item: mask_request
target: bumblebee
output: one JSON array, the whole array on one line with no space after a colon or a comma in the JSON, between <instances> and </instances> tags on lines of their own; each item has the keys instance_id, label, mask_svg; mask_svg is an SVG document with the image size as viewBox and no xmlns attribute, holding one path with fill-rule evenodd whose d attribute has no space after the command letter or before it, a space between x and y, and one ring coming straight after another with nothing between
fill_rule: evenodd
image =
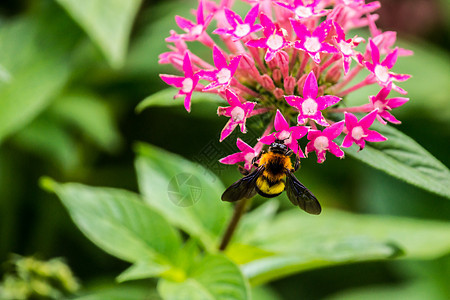
<instances>
[{"instance_id":1,"label":"bumblebee","mask_svg":"<svg viewBox=\"0 0 450 300\"><path fill-rule=\"evenodd\" d=\"M308 213L316 215L321 214L321 207L316 197L295 177L294 172L299 168L300 164L298 155L293 168L290 157L294 152L285 145L283 140L276 140L269 147L267 152L261 152L252 162L256 169L250 173L242 168L240 170L245 176L226 189L221 198L223 201L234 202L243 199L250 199L257 193L266 198L272 198L278 196L285 190L290 201Z\"/></svg>"}]
</instances>

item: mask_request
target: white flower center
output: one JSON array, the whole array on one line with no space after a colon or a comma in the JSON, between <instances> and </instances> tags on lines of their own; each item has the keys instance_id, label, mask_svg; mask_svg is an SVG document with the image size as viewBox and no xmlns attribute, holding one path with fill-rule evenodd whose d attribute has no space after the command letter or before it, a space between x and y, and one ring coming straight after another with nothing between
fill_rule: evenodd
<instances>
[{"instance_id":1,"label":"white flower center","mask_svg":"<svg viewBox=\"0 0 450 300\"><path fill-rule=\"evenodd\" d=\"M239 37L243 37L247 35L250 31L250 26L247 24L238 24L235 29L234 34Z\"/></svg>"},{"instance_id":2,"label":"white flower center","mask_svg":"<svg viewBox=\"0 0 450 300\"><path fill-rule=\"evenodd\" d=\"M325 136L318 136L314 141L314 147L315 147L318 152L319 150L319 152L328 150L329 142L328 138Z\"/></svg>"},{"instance_id":3,"label":"white flower center","mask_svg":"<svg viewBox=\"0 0 450 300\"><path fill-rule=\"evenodd\" d=\"M243 120L244 120L245 114L245 112L241 107L237 106L231 111L231 118L232 118L234 122L239 122Z\"/></svg>"},{"instance_id":4,"label":"white flower center","mask_svg":"<svg viewBox=\"0 0 450 300\"><path fill-rule=\"evenodd\" d=\"M295 13L298 17L305 18L309 17L313 15L311 7L299 6L295 9Z\"/></svg>"},{"instance_id":5,"label":"white flower center","mask_svg":"<svg viewBox=\"0 0 450 300\"><path fill-rule=\"evenodd\" d=\"M286 144L290 144L292 141L292 137L291 132L284 130L282 131L278 134L278 139L283 140L284 140L285 145Z\"/></svg>"},{"instance_id":6,"label":"white flower center","mask_svg":"<svg viewBox=\"0 0 450 300\"><path fill-rule=\"evenodd\" d=\"M267 39L266 45L273 50L276 50L282 47L283 43L283 39L280 35L274 34Z\"/></svg>"},{"instance_id":7,"label":"white flower center","mask_svg":"<svg viewBox=\"0 0 450 300\"><path fill-rule=\"evenodd\" d=\"M305 100L302 105L302 113L305 115L311 116L316 114L317 112L318 105L316 101L310 98L309 98Z\"/></svg>"},{"instance_id":8,"label":"white flower center","mask_svg":"<svg viewBox=\"0 0 450 300\"><path fill-rule=\"evenodd\" d=\"M353 128L351 134L352 138L356 140L360 140L363 137L368 136L364 134L364 131L362 127L361 126L357 126Z\"/></svg>"},{"instance_id":9,"label":"white flower center","mask_svg":"<svg viewBox=\"0 0 450 300\"><path fill-rule=\"evenodd\" d=\"M182 83L181 91L185 93L188 93L192 91L193 85L193 80L190 78L185 78Z\"/></svg>"},{"instance_id":10,"label":"white flower center","mask_svg":"<svg viewBox=\"0 0 450 300\"><path fill-rule=\"evenodd\" d=\"M217 74L217 81L221 84L223 84L228 83L231 78L231 72L230 70L226 68L222 68Z\"/></svg>"},{"instance_id":11,"label":"white flower center","mask_svg":"<svg viewBox=\"0 0 450 300\"><path fill-rule=\"evenodd\" d=\"M379 81L384 83L388 81L389 77L388 68L385 66L380 65L376 65L374 71L375 75Z\"/></svg>"},{"instance_id":12,"label":"white flower center","mask_svg":"<svg viewBox=\"0 0 450 300\"><path fill-rule=\"evenodd\" d=\"M318 38L316 37L307 37L304 43L304 46L307 51L311 52L315 52L319 51L321 47L321 43L320 43Z\"/></svg>"},{"instance_id":13,"label":"white flower center","mask_svg":"<svg viewBox=\"0 0 450 300\"><path fill-rule=\"evenodd\" d=\"M343 54L348 56L352 54L352 51L351 44L346 42L347 41L341 40L339 44L340 49Z\"/></svg>"},{"instance_id":14,"label":"white flower center","mask_svg":"<svg viewBox=\"0 0 450 300\"><path fill-rule=\"evenodd\" d=\"M244 156L244 160L247 162L251 162L252 160L255 156L255 154L250 152L248 153Z\"/></svg>"},{"instance_id":15,"label":"white flower center","mask_svg":"<svg viewBox=\"0 0 450 300\"><path fill-rule=\"evenodd\" d=\"M203 31L203 25L199 25L201 24L197 25L191 29L190 33L195 36L199 36Z\"/></svg>"},{"instance_id":16,"label":"white flower center","mask_svg":"<svg viewBox=\"0 0 450 300\"><path fill-rule=\"evenodd\" d=\"M379 111L383 111L384 109L384 103L381 101L376 101L373 105L375 106L373 107L379 110Z\"/></svg>"}]
</instances>

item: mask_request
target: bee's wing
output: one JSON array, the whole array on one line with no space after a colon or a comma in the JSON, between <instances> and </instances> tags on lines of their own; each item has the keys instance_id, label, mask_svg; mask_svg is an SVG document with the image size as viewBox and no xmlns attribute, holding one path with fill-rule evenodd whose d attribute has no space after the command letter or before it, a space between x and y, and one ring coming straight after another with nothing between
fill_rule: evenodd
<instances>
[{"instance_id":1,"label":"bee's wing","mask_svg":"<svg viewBox=\"0 0 450 300\"><path fill-rule=\"evenodd\" d=\"M312 214L317 215L321 213L321 207L316 197L299 181L291 171L286 171L286 185L285 189L289 199L294 205L298 206L302 209L308 213Z\"/></svg>"},{"instance_id":2,"label":"bee's wing","mask_svg":"<svg viewBox=\"0 0 450 300\"><path fill-rule=\"evenodd\" d=\"M259 166L256 170L244 177L234 183L224 191L221 198L223 201L234 202L245 198L248 199L252 198L256 193L255 187L257 178L261 175L264 170L264 166Z\"/></svg>"}]
</instances>

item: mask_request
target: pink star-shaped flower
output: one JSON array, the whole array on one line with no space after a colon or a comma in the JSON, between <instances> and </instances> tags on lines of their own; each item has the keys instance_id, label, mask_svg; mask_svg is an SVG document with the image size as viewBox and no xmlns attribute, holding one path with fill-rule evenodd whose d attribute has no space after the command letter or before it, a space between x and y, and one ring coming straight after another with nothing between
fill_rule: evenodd
<instances>
[{"instance_id":1,"label":"pink star-shaped flower","mask_svg":"<svg viewBox=\"0 0 450 300\"><path fill-rule=\"evenodd\" d=\"M299 113L298 118L298 124L304 124L309 119L313 120L317 123L323 126L329 126L329 125L323 116L321 112L322 110L339 102L342 99L336 96L328 95L317 97L318 91L318 86L316 78L312 70L307 77L303 89L303 98L298 96L290 95L292 96L284 96L288 104L298 109Z\"/></svg>"},{"instance_id":2,"label":"pink star-shaped flower","mask_svg":"<svg viewBox=\"0 0 450 300\"><path fill-rule=\"evenodd\" d=\"M236 144L241 152L235 153L225 157L219 160L220 163L227 164L236 164L242 162L244 162L245 169L250 170L252 167L252 161L260 152L262 148L263 144L259 143L253 148L251 147L239 138L237 138Z\"/></svg>"},{"instance_id":3,"label":"pink star-shaped flower","mask_svg":"<svg viewBox=\"0 0 450 300\"><path fill-rule=\"evenodd\" d=\"M294 4L290 4L282 2L275 2L276 4L289 10L293 13L294 13L295 17L299 19L305 18L316 17L320 17L326 15L329 11L330 10L321 9L317 7L320 2L320 0L315 0L308 4L307 3L309 1L298 0L294 0ZM306 5L305 4L306 1Z\"/></svg>"},{"instance_id":4,"label":"pink star-shaped flower","mask_svg":"<svg viewBox=\"0 0 450 300\"><path fill-rule=\"evenodd\" d=\"M230 64L228 64L224 55L218 47L214 46L213 51L213 58L216 70L202 70L197 73L201 78L212 82L202 90L205 91L220 87L222 89L228 87L236 71L240 61L241 56L234 57L230 60Z\"/></svg>"},{"instance_id":5,"label":"pink star-shaped flower","mask_svg":"<svg viewBox=\"0 0 450 300\"><path fill-rule=\"evenodd\" d=\"M295 41L294 46L296 49L304 51L312 58L315 63L320 63L320 53L336 53L338 52L336 48L324 41L325 40L331 28L332 20L328 20L323 22L311 33L305 25L298 20L291 19L291 24L299 40Z\"/></svg>"},{"instance_id":6,"label":"pink star-shaped flower","mask_svg":"<svg viewBox=\"0 0 450 300\"><path fill-rule=\"evenodd\" d=\"M263 27L259 24L254 24L258 15L259 11L259 4L250 9L243 22L239 15L227 8L224 9L226 18L228 22L233 28L228 29L220 28L215 30L213 33L221 35L231 35L234 42L242 39L252 33L261 30Z\"/></svg>"},{"instance_id":7,"label":"pink star-shaped flower","mask_svg":"<svg viewBox=\"0 0 450 300\"><path fill-rule=\"evenodd\" d=\"M377 110L374 110L365 116L358 122L358 119L353 114L345 112L345 123L348 133L345 137L341 146L342 147L346 148L350 147L354 142L359 146L361 151L365 145L365 141L374 142L380 142L388 139L376 131L370 130L368 129L373 123L377 115Z\"/></svg>"},{"instance_id":8,"label":"pink star-shaped flower","mask_svg":"<svg viewBox=\"0 0 450 300\"><path fill-rule=\"evenodd\" d=\"M364 40L364 39L356 37L355 38L346 40L344 31L341 26L337 22L333 22L334 27L336 31L335 44L339 51L342 56L344 70L344 74L347 74L349 70L352 58L355 57L356 53L353 48L357 47L360 42Z\"/></svg>"},{"instance_id":9,"label":"pink star-shaped flower","mask_svg":"<svg viewBox=\"0 0 450 300\"><path fill-rule=\"evenodd\" d=\"M387 98L391 90L391 83L388 86L381 89L379 93L375 96L369 96L370 102L370 109L377 109L377 119L380 123L384 124L388 123L386 121L396 124L402 123L394 117L389 111L394 108L398 107L409 101L409 98L399 97Z\"/></svg>"},{"instance_id":10,"label":"pink star-shaped flower","mask_svg":"<svg viewBox=\"0 0 450 300\"><path fill-rule=\"evenodd\" d=\"M343 130L344 126L344 120L332 125L324 129L323 132L319 130L310 130L306 138L311 141L306 145L306 154L315 151L317 156L317 163L323 163L326 158L325 156L327 151L328 151L337 157L341 158L344 156L344 152L340 148L333 140L340 135Z\"/></svg>"},{"instance_id":11,"label":"pink star-shaped flower","mask_svg":"<svg viewBox=\"0 0 450 300\"><path fill-rule=\"evenodd\" d=\"M164 82L175 87L180 88L179 92L173 98L177 98L185 95L184 105L186 110L190 113L191 103L191 97L193 92L199 81L199 76L196 74L194 74L191 62L189 56L189 52L186 52L183 59L183 65L184 77L169 75L161 74L160 77Z\"/></svg>"},{"instance_id":12,"label":"pink star-shaped flower","mask_svg":"<svg viewBox=\"0 0 450 300\"><path fill-rule=\"evenodd\" d=\"M255 40L251 40L246 43L247 46L260 48L267 49L265 57L265 61L270 61L274 58L276 54L284 48L290 46L290 42L285 39L283 32L278 25L275 25L266 15L262 14L260 16L261 25L263 26L264 30L263 32L265 37Z\"/></svg>"},{"instance_id":13,"label":"pink star-shaped flower","mask_svg":"<svg viewBox=\"0 0 450 300\"><path fill-rule=\"evenodd\" d=\"M369 39L369 43L368 48L370 48L371 54L372 63L368 62L364 62L366 67L371 73L377 83L378 82L380 86L385 87L394 81L405 81L411 77L410 75L402 74L397 74L388 71L394 66L398 56L397 54L398 48L396 48L390 53L386 56L384 60L380 63L380 53L378 48L375 44L372 39ZM402 94L406 94L407 92L394 84L392 86L393 89Z\"/></svg>"},{"instance_id":14,"label":"pink star-shaped flower","mask_svg":"<svg viewBox=\"0 0 450 300\"><path fill-rule=\"evenodd\" d=\"M171 37L167 38L166 41L171 42L175 41L177 39L181 38L187 41L193 41L202 38L208 25L212 19L212 14L208 15L205 19L203 9L203 2L204 1L200 0L198 5L196 18L197 24L191 21L180 16L175 16L175 20L178 26L186 32L185 34L177 35L171 35Z\"/></svg>"},{"instance_id":15,"label":"pink star-shaped flower","mask_svg":"<svg viewBox=\"0 0 450 300\"><path fill-rule=\"evenodd\" d=\"M290 127L288 123L279 110L277 110L274 122L275 132L269 135L263 137L259 140L260 142L268 145L272 144L276 140L283 140L285 145L294 151L298 156L303 158L305 156L299 147L297 140L305 136L308 132L309 128L304 126L294 126Z\"/></svg>"},{"instance_id":16,"label":"pink star-shaped flower","mask_svg":"<svg viewBox=\"0 0 450 300\"><path fill-rule=\"evenodd\" d=\"M233 132L234 129L239 125L242 133L246 133L246 129L245 124L246 120L250 115L253 109L256 104L255 102L248 102L242 103L238 97L235 93L228 89L226 91L226 96L227 100L230 105L229 107L219 107L217 112L219 116L224 115L231 118L230 119L221 132L220 141L222 141Z\"/></svg>"}]
</instances>

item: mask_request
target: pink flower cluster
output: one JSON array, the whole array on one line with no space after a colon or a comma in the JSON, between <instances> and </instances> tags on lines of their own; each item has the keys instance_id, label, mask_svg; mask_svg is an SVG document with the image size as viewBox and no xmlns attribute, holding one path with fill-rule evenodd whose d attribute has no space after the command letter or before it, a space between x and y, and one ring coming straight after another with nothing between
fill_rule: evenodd
<instances>
[{"instance_id":1,"label":"pink flower cluster","mask_svg":"<svg viewBox=\"0 0 450 300\"><path fill-rule=\"evenodd\" d=\"M395 84L409 79L410 75L396 74L391 71L399 56L412 55L410 51L393 46L396 40L396 33L391 31L383 32L376 27L377 15L372 13L380 7L378 0L368 3L362 0L247 0L247 11L244 18L232 10L234 0L223 0L219 3L207 0L200 0L195 12L196 20L192 21L179 16L174 17L183 33L172 31L166 41L170 43L170 51L160 55L160 64L169 63L182 72L183 76L161 75L163 81L180 89L176 97L184 96L184 104L187 111L191 110L191 97L193 92L213 93L222 97L230 106L218 107L218 115L229 118L220 136L220 141L224 140L239 126L241 132L246 134L246 121L257 115L267 114L271 119L254 148L239 139L236 146L242 151L221 159L221 163L230 164L244 162L245 168L250 169L252 160L261 151L263 144L269 144L277 139L281 140L301 158L315 151L319 163L325 162L325 152L330 152L341 159L345 155L341 148L356 144L362 150L367 142L380 142L387 139L377 132L369 129L376 119L381 123L401 123L389 112L410 99L401 97L387 98L392 90L404 95L406 91ZM368 95L366 104L349 108L345 103L345 95L370 84L379 84L380 92L376 95ZM198 42L211 49L214 66L188 49L188 42ZM349 30L367 26L371 35L367 40L358 36L348 37ZM299 145L299 140L304 137L308 140L304 153ZM367 74L363 80L355 83L355 76L362 71ZM340 146L334 140L342 134L346 135ZM353 113L361 114L360 120Z\"/></svg>"}]
</instances>

